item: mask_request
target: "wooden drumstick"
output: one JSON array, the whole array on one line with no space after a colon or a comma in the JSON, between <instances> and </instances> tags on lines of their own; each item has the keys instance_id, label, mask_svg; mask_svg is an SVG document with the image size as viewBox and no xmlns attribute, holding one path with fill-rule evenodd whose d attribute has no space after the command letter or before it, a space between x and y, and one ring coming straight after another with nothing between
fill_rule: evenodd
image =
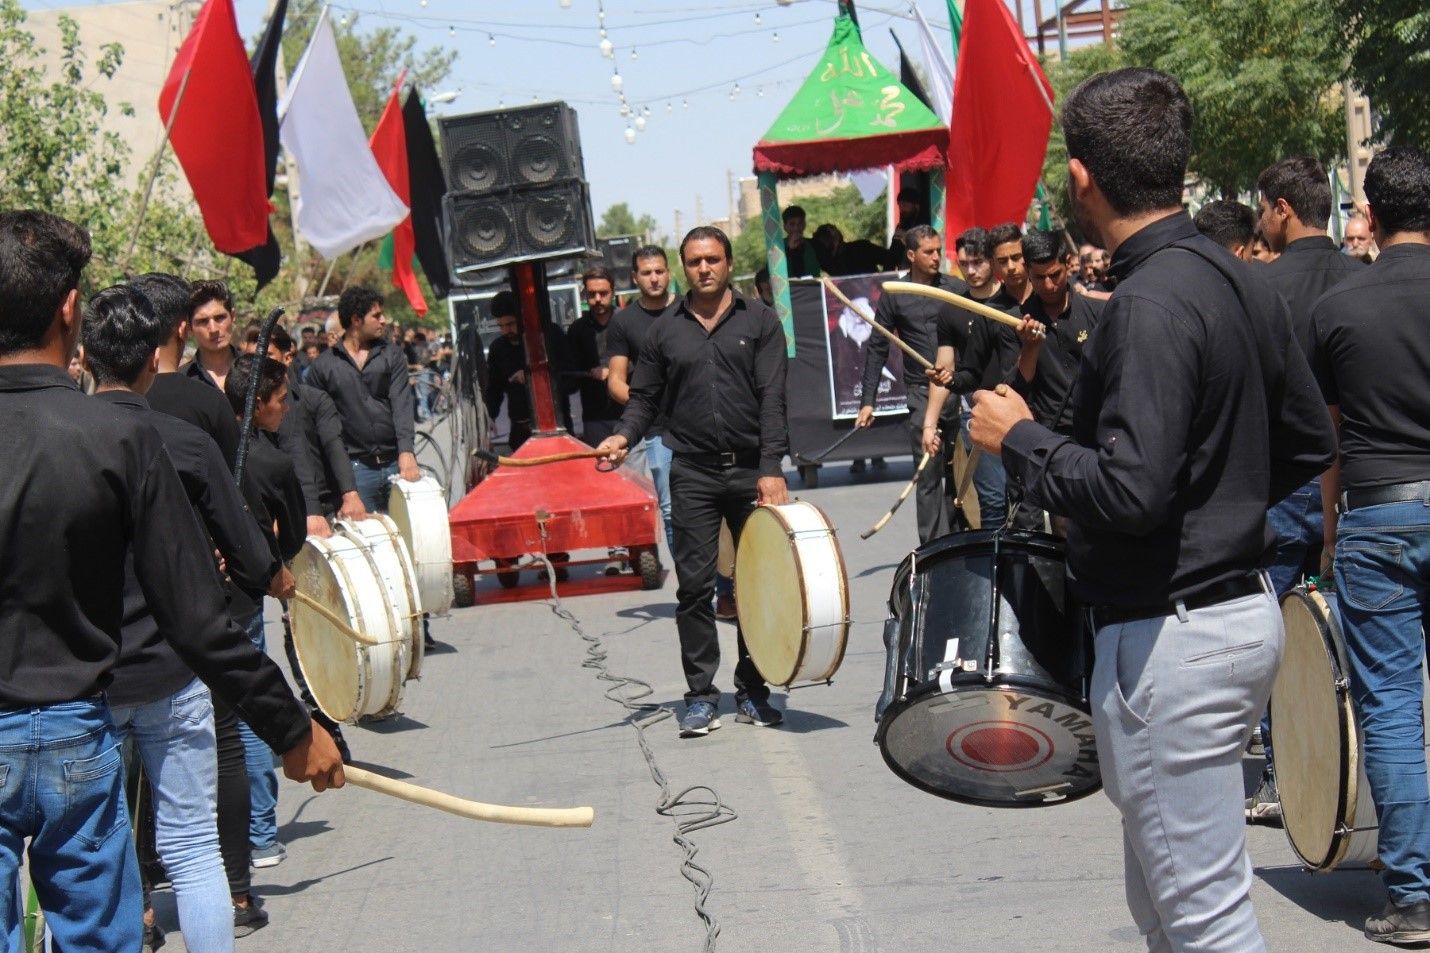
<instances>
[{"instance_id":1,"label":"wooden drumstick","mask_svg":"<svg viewBox=\"0 0 1430 953\"><path fill-rule=\"evenodd\" d=\"M524 468L546 465L574 460L589 459L602 459L605 455L596 449L577 451L528 458L518 458L503 456L484 450L473 451L474 455L493 465Z\"/></svg>"},{"instance_id":2,"label":"wooden drumstick","mask_svg":"<svg viewBox=\"0 0 1430 953\"><path fill-rule=\"evenodd\" d=\"M470 819L509 824L548 827L576 827L589 828L594 820L594 810L588 806L572 808L535 808L490 804L461 798L428 788L376 774L354 766L343 766L345 779L358 787Z\"/></svg>"},{"instance_id":3,"label":"wooden drumstick","mask_svg":"<svg viewBox=\"0 0 1430 953\"><path fill-rule=\"evenodd\" d=\"M909 294L935 299L1016 329L1021 327L1022 320L984 304L941 288L920 283L901 281L888 281L883 284L884 293ZM1045 332L1040 327L1033 332L1039 337L1045 336Z\"/></svg>"},{"instance_id":4,"label":"wooden drumstick","mask_svg":"<svg viewBox=\"0 0 1430 953\"><path fill-rule=\"evenodd\" d=\"M922 367L929 370L934 369L934 365L891 331L878 323L874 317L858 306L845 295L827 275L822 280L824 286L853 313L898 347L909 357ZM890 283L885 283L887 289Z\"/></svg>"},{"instance_id":5,"label":"wooden drumstick","mask_svg":"<svg viewBox=\"0 0 1430 953\"><path fill-rule=\"evenodd\" d=\"M378 640L352 627L349 622L344 619L318 600L301 591L294 591L293 598L312 609L329 621L342 633L354 641L367 646L375 646L380 644Z\"/></svg>"},{"instance_id":6,"label":"wooden drumstick","mask_svg":"<svg viewBox=\"0 0 1430 953\"><path fill-rule=\"evenodd\" d=\"M931 459L931 455L925 452L913 476L888 512L873 526L861 534L861 539L867 540L882 529L893 517L902 504L912 492L918 481L921 474Z\"/></svg>"}]
</instances>

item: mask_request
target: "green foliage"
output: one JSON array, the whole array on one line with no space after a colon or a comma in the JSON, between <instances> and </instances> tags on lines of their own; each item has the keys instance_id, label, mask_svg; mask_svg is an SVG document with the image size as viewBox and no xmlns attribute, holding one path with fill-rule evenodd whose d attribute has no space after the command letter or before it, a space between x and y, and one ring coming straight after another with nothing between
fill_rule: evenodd
<instances>
[{"instance_id":1,"label":"green foliage","mask_svg":"<svg viewBox=\"0 0 1430 953\"><path fill-rule=\"evenodd\" d=\"M1377 136L1398 145L1411 145L1430 150L1430 7L1422 0L1329 0L1341 25L1341 34L1350 53L1350 75L1368 97L1377 118Z\"/></svg>"},{"instance_id":2,"label":"green foliage","mask_svg":"<svg viewBox=\"0 0 1430 953\"><path fill-rule=\"evenodd\" d=\"M1127 64L1155 67L1179 79L1192 101L1196 115L1191 172L1226 196L1252 188L1261 169L1288 155L1308 154L1329 163L1344 154L1343 104L1338 83L1345 60L1330 0L1131 0L1120 28L1119 46Z\"/></svg>"},{"instance_id":3,"label":"green foliage","mask_svg":"<svg viewBox=\"0 0 1430 953\"><path fill-rule=\"evenodd\" d=\"M1097 73L1120 68L1125 65L1120 49L1099 44L1085 47L1072 51L1066 60L1045 59L1042 65L1054 90L1054 102L1060 104L1079 83ZM1055 217L1064 222L1071 222L1071 211L1067 188L1067 150L1060 122L1055 122L1051 131L1044 163L1044 180Z\"/></svg>"},{"instance_id":4,"label":"green foliage","mask_svg":"<svg viewBox=\"0 0 1430 953\"><path fill-rule=\"evenodd\" d=\"M796 203L806 211L806 237L811 237L818 226L830 222L839 228L846 241L865 239L880 245L888 244L886 224L886 193L881 193L873 202L865 203L853 184L841 186L827 196L801 198ZM756 217L744 223L744 229L733 241L735 274L751 274L767 264L762 222Z\"/></svg>"},{"instance_id":5,"label":"green foliage","mask_svg":"<svg viewBox=\"0 0 1430 953\"><path fill-rule=\"evenodd\" d=\"M597 236L602 238L631 235L641 236L645 240L649 240L655 236L658 226L656 219L648 214L643 214L638 217L633 213L626 202L619 202L607 208L603 214L596 230Z\"/></svg>"}]
</instances>

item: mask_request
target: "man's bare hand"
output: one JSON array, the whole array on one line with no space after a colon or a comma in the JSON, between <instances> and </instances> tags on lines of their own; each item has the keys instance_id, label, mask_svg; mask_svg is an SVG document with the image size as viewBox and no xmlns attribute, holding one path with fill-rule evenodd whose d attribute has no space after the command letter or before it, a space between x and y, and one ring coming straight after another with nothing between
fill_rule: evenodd
<instances>
[{"instance_id":1,"label":"man's bare hand","mask_svg":"<svg viewBox=\"0 0 1430 953\"><path fill-rule=\"evenodd\" d=\"M941 364L924 370L927 379L933 384L946 388L951 386L953 377L953 368Z\"/></svg>"},{"instance_id":2,"label":"man's bare hand","mask_svg":"<svg viewBox=\"0 0 1430 953\"><path fill-rule=\"evenodd\" d=\"M1018 328L1017 333L1022 343L1023 348L1036 350L1040 348L1044 340L1043 335L1046 329L1043 324L1030 317L1025 317Z\"/></svg>"},{"instance_id":3,"label":"man's bare hand","mask_svg":"<svg viewBox=\"0 0 1430 953\"><path fill-rule=\"evenodd\" d=\"M874 420L873 406L862 406L859 410L855 424L857 428L864 429L869 428L872 424Z\"/></svg>"},{"instance_id":4,"label":"man's bare hand","mask_svg":"<svg viewBox=\"0 0 1430 953\"><path fill-rule=\"evenodd\" d=\"M591 378L597 381L606 381L609 376L609 369L603 366L591 369L588 373Z\"/></svg>"},{"instance_id":5,"label":"man's bare hand","mask_svg":"<svg viewBox=\"0 0 1430 953\"><path fill-rule=\"evenodd\" d=\"M628 443L626 437L618 434L607 438L595 448L603 457L614 465L620 465L626 458L628 451Z\"/></svg>"},{"instance_id":6,"label":"man's bare hand","mask_svg":"<svg viewBox=\"0 0 1430 953\"><path fill-rule=\"evenodd\" d=\"M423 477L414 453L408 452L403 452L398 454L398 466L400 478L409 482L417 482Z\"/></svg>"},{"instance_id":7,"label":"man's bare hand","mask_svg":"<svg viewBox=\"0 0 1430 953\"><path fill-rule=\"evenodd\" d=\"M1033 418L1023 398L1005 384L1001 384L993 391L980 390L973 395L973 408L969 429L970 436L974 444L990 454L1000 455L1004 439L1010 430L1019 422Z\"/></svg>"},{"instance_id":8,"label":"man's bare hand","mask_svg":"<svg viewBox=\"0 0 1430 953\"><path fill-rule=\"evenodd\" d=\"M285 600L292 598L296 591L296 580L287 566L283 566L274 576L270 582L268 593L272 597Z\"/></svg>"},{"instance_id":9,"label":"man's bare hand","mask_svg":"<svg viewBox=\"0 0 1430 953\"><path fill-rule=\"evenodd\" d=\"M942 438L937 428L925 427L922 434L922 447L924 452L932 456L936 456L941 452Z\"/></svg>"},{"instance_id":10,"label":"man's bare hand","mask_svg":"<svg viewBox=\"0 0 1430 953\"><path fill-rule=\"evenodd\" d=\"M308 537L329 538L332 536L332 530L326 519L320 515L309 515L306 519L306 529Z\"/></svg>"},{"instance_id":11,"label":"man's bare hand","mask_svg":"<svg viewBox=\"0 0 1430 953\"><path fill-rule=\"evenodd\" d=\"M342 758L331 736L323 727L314 722L308 735L293 748L282 754L283 771L287 778L302 783L310 781L315 791L321 792L329 788L341 788L345 783Z\"/></svg>"},{"instance_id":12,"label":"man's bare hand","mask_svg":"<svg viewBox=\"0 0 1430 953\"><path fill-rule=\"evenodd\" d=\"M367 519L369 515L361 497L355 489L342 494L342 503L338 515L345 520L354 521Z\"/></svg>"},{"instance_id":13,"label":"man's bare hand","mask_svg":"<svg viewBox=\"0 0 1430 953\"><path fill-rule=\"evenodd\" d=\"M780 505L789 502L788 488L785 479L781 476L765 476L759 478L757 482L757 502L762 505Z\"/></svg>"},{"instance_id":14,"label":"man's bare hand","mask_svg":"<svg viewBox=\"0 0 1430 953\"><path fill-rule=\"evenodd\" d=\"M526 372L523 370L518 370L509 377L509 382L520 385L524 385L526 382Z\"/></svg>"}]
</instances>

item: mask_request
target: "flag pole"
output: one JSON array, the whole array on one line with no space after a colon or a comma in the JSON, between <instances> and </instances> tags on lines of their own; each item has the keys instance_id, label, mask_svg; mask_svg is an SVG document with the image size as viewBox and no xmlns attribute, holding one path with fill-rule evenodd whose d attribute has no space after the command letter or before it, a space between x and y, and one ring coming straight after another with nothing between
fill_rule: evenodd
<instances>
[{"instance_id":1,"label":"flag pole","mask_svg":"<svg viewBox=\"0 0 1430 953\"><path fill-rule=\"evenodd\" d=\"M323 297L336 265L341 255L331 259L331 260L315 297L319 299Z\"/></svg>"},{"instance_id":2,"label":"flag pole","mask_svg":"<svg viewBox=\"0 0 1430 953\"><path fill-rule=\"evenodd\" d=\"M140 228L146 216L148 207L157 179L164 150L169 145L171 133L177 119L179 111L192 71L191 67L185 70L180 82L171 112L166 122L163 137L151 161L150 172L141 199L136 220L131 230L131 238L120 268L121 274L127 274L138 240Z\"/></svg>"}]
</instances>

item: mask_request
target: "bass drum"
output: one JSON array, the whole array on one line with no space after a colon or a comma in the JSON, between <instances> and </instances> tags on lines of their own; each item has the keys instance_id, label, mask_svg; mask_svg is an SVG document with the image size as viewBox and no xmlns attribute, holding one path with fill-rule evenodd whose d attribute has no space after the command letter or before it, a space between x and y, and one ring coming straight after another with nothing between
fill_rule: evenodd
<instances>
[{"instance_id":1,"label":"bass drum","mask_svg":"<svg viewBox=\"0 0 1430 953\"><path fill-rule=\"evenodd\" d=\"M735 582L737 609L741 630L752 661L768 683L785 687L799 681L829 682L842 662L849 629L849 596L847 574L837 538L825 514L813 504L798 501L787 504L757 507L746 520L735 550Z\"/></svg>"},{"instance_id":2,"label":"bass drum","mask_svg":"<svg viewBox=\"0 0 1430 953\"><path fill-rule=\"evenodd\" d=\"M336 721L354 723L363 716L388 717L400 710L409 640L395 628L386 590L368 549L337 533L329 538L309 537L291 566L298 590L378 644L365 646L352 638L324 614L299 599L290 603L290 618L300 667L319 708Z\"/></svg>"},{"instance_id":3,"label":"bass drum","mask_svg":"<svg viewBox=\"0 0 1430 953\"><path fill-rule=\"evenodd\" d=\"M941 797L984 806L1025 807L1067 802L1097 791L1101 781L1087 692L1092 656L1090 640L1066 594L1064 545L1060 539L1046 534L998 530L952 534L924 545L904 560L896 574L885 631L887 651L885 689L878 706L876 741L890 769L909 784Z\"/></svg>"},{"instance_id":4,"label":"bass drum","mask_svg":"<svg viewBox=\"0 0 1430 953\"><path fill-rule=\"evenodd\" d=\"M454 598L452 544L446 497L437 481L428 475L413 483L399 478L394 480L390 493L388 513L406 543L415 573L422 609L431 614L444 615L451 609Z\"/></svg>"},{"instance_id":5,"label":"bass drum","mask_svg":"<svg viewBox=\"0 0 1430 953\"><path fill-rule=\"evenodd\" d=\"M1274 684L1270 702L1276 779L1282 810L1283 825L1294 853L1313 871L1368 867L1377 858L1378 830L1376 810L1364 768L1362 736L1349 693L1345 649L1335 612L1321 592L1299 586L1285 595L1281 602L1285 633L1284 656Z\"/></svg>"},{"instance_id":6,"label":"bass drum","mask_svg":"<svg viewBox=\"0 0 1430 953\"><path fill-rule=\"evenodd\" d=\"M342 520L336 521L335 530L350 540L368 549L380 580L387 590L389 610L394 631L406 638L408 666L404 674L404 681L419 678L424 657L424 641L422 621L423 609L412 563L407 552L407 547L393 520L383 514L370 514L369 518L351 522Z\"/></svg>"}]
</instances>

